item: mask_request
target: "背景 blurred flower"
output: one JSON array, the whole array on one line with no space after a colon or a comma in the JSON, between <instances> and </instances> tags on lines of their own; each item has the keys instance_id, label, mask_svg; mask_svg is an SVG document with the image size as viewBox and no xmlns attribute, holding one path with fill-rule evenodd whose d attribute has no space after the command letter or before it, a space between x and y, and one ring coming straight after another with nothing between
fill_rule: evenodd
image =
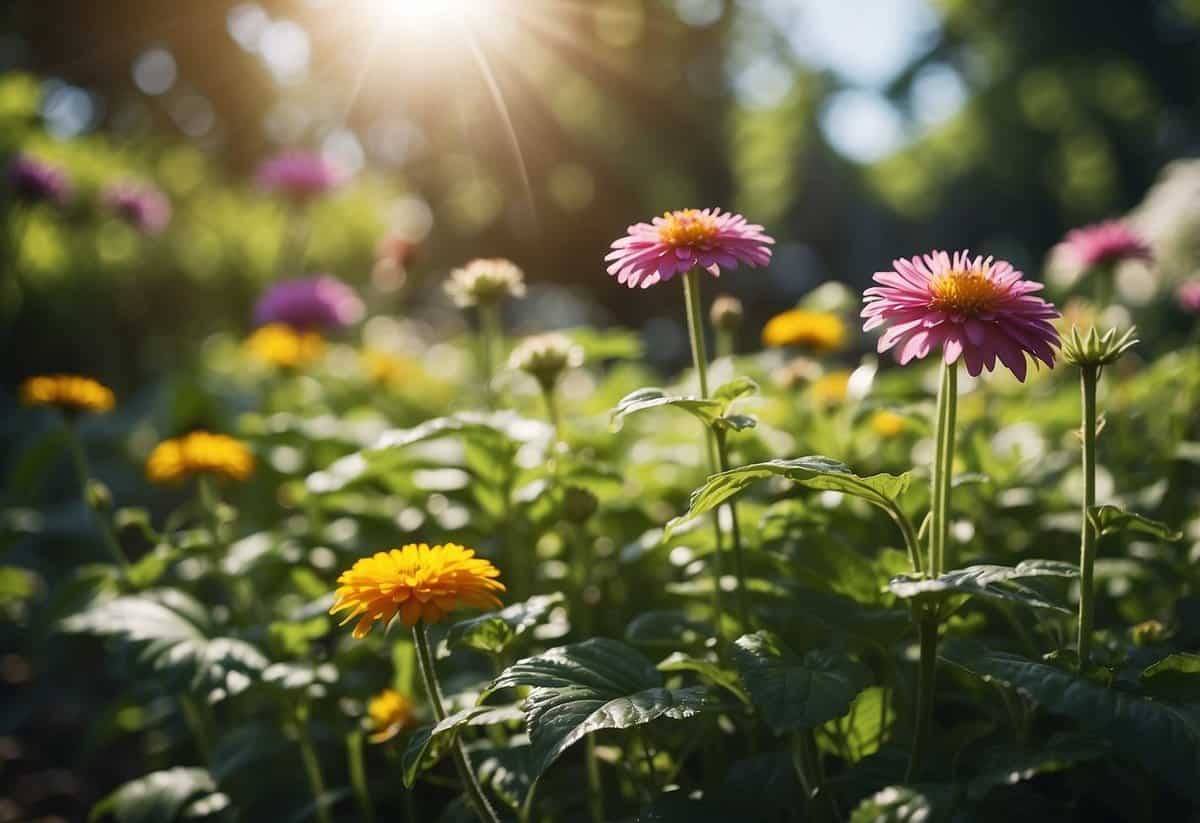
<instances>
[{"instance_id":1,"label":"\u80cc\u666f blurred flower","mask_svg":"<svg viewBox=\"0 0 1200 823\"><path fill-rule=\"evenodd\" d=\"M367 709L367 718L371 733L368 739L373 743L383 743L415 725L416 717L412 701L398 691L389 688L381 691L370 699Z\"/></svg>"},{"instance_id":2,"label":"\u80cc\u666f blurred flower","mask_svg":"<svg viewBox=\"0 0 1200 823\"><path fill-rule=\"evenodd\" d=\"M344 175L318 152L288 151L269 158L260 165L256 174L257 185L263 190L281 195L298 203L304 203L341 185L345 180Z\"/></svg>"},{"instance_id":3,"label":"\u80cc\u666f blurred flower","mask_svg":"<svg viewBox=\"0 0 1200 823\"><path fill-rule=\"evenodd\" d=\"M115 406L114 393L106 386L90 378L80 376L59 374L35 376L27 379L20 385L19 392L22 403L31 406L55 406L68 411L107 412Z\"/></svg>"},{"instance_id":4,"label":"\u80cc\u666f blurred flower","mask_svg":"<svg viewBox=\"0 0 1200 823\"><path fill-rule=\"evenodd\" d=\"M728 295L720 295L714 299L710 309L710 320L714 327L722 331L735 332L740 328L744 318L744 308L742 302L735 297Z\"/></svg>"},{"instance_id":5,"label":"\u80cc\u666f blurred flower","mask_svg":"<svg viewBox=\"0 0 1200 823\"><path fill-rule=\"evenodd\" d=\"M908 420L901 415L891 411L882 409L875 412L871 417L869 423L871 428L877 435L887 438L896 436L904 432L908 426Z\"/></svg>"},{"instance_id":6,"label":"\u80cc\u666f blurred flower","mask_svg":"<svg viewBox=\"0 0 1200 823\"><path fill-rule=\"evenodd\" d=\"M712 208L675 210L654 218L651 223L640 223L629 226L626 235L614 241L605 259L609 263L607 272L629 287L648 287L694 269L703 269L718 277L722 269L735 269L740 262L752 267L765 266L771 260L773 239L765 234L762 226L751 224L741 215Z\"/></svg>"},{"instance_id":7,"label":"\u80cc\u666f blurred flower","mask_svg":"<svg viewBox=\"0 0 1200 823\"><path fill-rule=\"evenodd\" d=\"M838 370L823 375L812 382L810 388L811 397L819 406L827 406L836 405L846 400L848 395L851 372L847 370Z\"/></svg>"},{"instance_id":8,"label":"\u80cc\u666f blurred flower","mask_svg":"<svg viewBox=\"0 0 1200 823\"><path fill-rule=\"evenodd\" d=\"M153 187L127 181L110 185L102 194L102 202L117 216L145 234L157 234L162 232L170 222L172 211L170 201L163 192Z\"/></svg>"},{"instance_id":9,"label":"\u80cc\u666f blurred flower","mask_svg":"<svg viewBox=\"0 0 1200 823\"><path fill-rule=\"evenodd\" d=\"M1063 244L1076 263L1084 269L1103 264L1112 264L1133 259L1148 260L1152 259L1151 249L1141 237L1121 221L1111 220L1075 229L1066 234Z\"/></svg>"},{"instance_id":10,"label":"\u80cc\u666f blurred flower","mask_svg":"<svg viewBox=\"0 0 1200 823\"><path fill-rule=\"evenodd\" d=\"M847 332L845 324L839 315L829 312L818 312L801 309L793 309L777 315L769 320L762 330L762 341L765 346L774 348L791 346L806 348L819 352L835 351L843 346Z\"/></svg>"},{"instance_id":11,"label":"\u80cc\u666f blurred flower","mask_svg":"<svg viewBox=\"0 0 1200 823\"><path fill-rule=\"evenodd\" d=\"M356 638L366 637L377 620L386 625L398 615L405 626L410 628L422 620L428 624L435 623L462 605L483 609L500 607L500 601L495 593L505 591L505 586L498 581L499 571L489 560L476 557L474 551L454 543L430 546L424 543L407 545L360 559L340 575L330 614L347 611L341 625L358 618L352 635Z\"/></svg>"},{"instance_id":12,"label":"\u80cc\u666f blurred flower","mask_svg":"<svg viewBox=\"0 0 1200 823\"><path fill-rule=\"evenodd\" d=\"M318 333L307 331L299 331L288 325L280 323L270 323L255 330L246 340L244 345L249 353L257 359L270 365L282 368L297 368L311 363L320 357L324 349L324 341Z\"/></svg>"},{"instance_id":13,"label":"\u80cc\u666f blurred flower","mask_svg":"<svg viewBox=\"0 0 1200 823\"><path fill-rule=\"evenodd\" d=\"M1181 308L1190 313L1200 313L1200 277L1194 277L1179 285L1176 291L1176 298Z\"/></svg>"},{"instance_id":14,"label":"\u80cc\u666f blurred flower","mask_svg":"<svg viewBox=\"0 0 1200 823\"><path fill-rule=\"evenodd\" d=\"M151 453L146 464L146 475L152 482L161 484L178 483L194 475L207 475L238 481L246 480L252 475L255 465L254 457L244 443L230 436L202 431L195 431L182 436L166 440L157 445Z\"/></svg>"},{"instance_id":15,"label":"\u80cc\u666f blurred flower","mask_svg":"<svg viewBox=\"0 0 1200 823\"><path fill-rule=\"evenodd\" d=\"M1050 321L1060 315L1051 304L1032 294L1042 288L1042 284L1027 280L1009 262L958 252L953 255L939 251L919 257L894 260L894 270L874 274L874 280L881 285L864 291L864 332L886 324L888 328L877 343L879 353L895 348L897 360L903 365L938 348L947 365L964 359L969 374L976 377L985 368L992 371L998 358L1023 383L1027 372L1026 354L1053 367L1060 336Z\"/></svg>"},{"instance_id":16,"label":"\u80cc\u666f blurred flower","mask_svg":"<svg viewBox=\"0 0 1200 823\"><path fill-rule=\"evenodd\" d=\"M554 386L562 372L570 368L577 368L583 364L584 356L583 349L564 335L556 333L549 333L529 337L521 341L513 350L510 356L509 365L511 369L523 371L535 378L546 391Z\"/></svg>"},{"instance_id":17,"label":"\u80cc\u666f blurred flower","mask_svg":"<svg viewBox=\"0 0 1200 823\"><path fill-rule=\"evenodd\" d=\"M29 155L19 154L10 161L8 168L8 183L19 199L28 202L48 202L57 206L64 206L70 200L71 188L66 173L61 169L44 161Z\"/></svg>"},{"instance_id":18,"label":"\u80cc\u666f blurred flower","mask_svg":"<svg viewBox=\"0 0 1200 823\"><path fill-rule=\"evenodd\" d=\"M466 308L483 304L494 304L505 298L522 298L526 292L523 272L517 265L508 260L500 258L474 259L464 266L452 270L444 288L457 307Z\"/></svg>"},{"instance_id":19,"label":"\u80cc\u666f blurred flower","mask_svg":"<svg viewBox=\"0 0 1200 823\"><path fill-rule=\"evenodd\" d=\"M327 331L340 329L353 324L363 317L364 306L357 294L351 287L332 275L322 274L282 281L269 288L260 298L254 309L254 321L260 325L276 323L287 325L299 331Z\"/></svg>"}]
</instances>

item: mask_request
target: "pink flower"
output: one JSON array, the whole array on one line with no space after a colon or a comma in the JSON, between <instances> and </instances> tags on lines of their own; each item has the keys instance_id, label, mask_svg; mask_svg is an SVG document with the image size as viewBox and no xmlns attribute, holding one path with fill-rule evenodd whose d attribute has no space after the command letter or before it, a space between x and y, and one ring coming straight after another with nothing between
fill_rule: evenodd
<instances>
[{"instance_id":1,"label":"pink flower","mask_svg":"<svg viewBox=\"0 0 1200 823\"><path fill-rule=\"evenodd\" d=\"M60 168L32 156L18 154L10 162L8 168L8 182L19 199L29 202L47 202L60 207L65 205L71 198L71 187L66 175Z\"/></svg>"},{"instance_id":2,"label":"pink flower","mask_svg":"<svg viewBox=\"0 0 1200 823\"><path fill-rule=\"evenodd\" d=\"M150 186L144 186L131 182L113 184L103 192L102 198L105 204L117 215L136 229L146 234L157 234L163 231L169 224L172 212L170 201L164 193Z\"/></svg>"},{"instance_id":3,"label":"pink flower","mask_svg":"<svg viewBox=\"0 0 1200 823\"><path fill-rule=\"evenodd\" d=\"M1176 296L1179 304L1186 312L1200 314L1200 277L1195 277L1182 283L1178 288L1176 292Z\"/></svg>"},{"instance_id":4,"label":"pink flower","mask_svg":"<svg viewBox=\"0 0 1200 823\"><path fill-rule=\"evenodd\" d=\"M897 359L902 365L927 355L938 346L947 365L965 359L968 373L976 377L982 369L993 370L997 357L1022 382L1026 375L1026 353L1053 367L1060 336L1049 321L1060 316L1051 304L1031 294L1042 289L1042 284L1026 280L1010 263L980 256L972 258L966 250L951 255L942 250L922 256L893 261L894 270L874 274L874 280L881 285L864 291L864 331L884 325L889 326L878 342L879 353L895 348Z\"/></svg>"},{"instance_id":5,"label":"pink flower","mask_svg":"<svg viewBox=\"0 0 1200 823\"><path fill-rule=\"evenodd\" d=\"M260 164L256 175L258 186L265 191L280 194L299 202L305 202L339 186L344 182L343 175L320 154L296 151L280 153Z\"/></svg>"},{"instance_id":6,"label":"pink flower","mask_svg":"<svg viewBox=\"0 0 1200 823\"><path fill-rule=\"evenodd\" d=\"M1063 243L1067 250L1083 268L1089 268L1098 264L1119 262L1123 260L1132 259L1151 260L1152 256L1150 248L1142 239L1123 223L1113 220L1087 226L1070 231L1066 236Z\"/></svg>"},{"instance_id":7,"label":"pink flower","mask_svg":"<svg viewBox=\"0 0 1200 823\"><path fill-rule=\"evenodd\" d=\"M749 224L743 216L713 208L704 210L688 209L669 212L649 223L639 223L629 227L627 235L616 240L605 259L609 261L608 272L630 288L640 286L646 288L697 268L707 269L715 278L724 269L735 269L740 262L756 268L770 262L774 239L764 234L762 226Z\"/></svg>"},{"instance_id":8,"label":"pink flower","mask_svg":"<svg viewBox=\"0 0 1200 823\"><path fill-rule=\"evenodd\" d=\"M254 310L254 318L257 325L284 324L300 331L328 331L349 326L361 319L364 313L363 303L351 287L332 275L322 274L304 278L282 281L274 285L261 296Z\"/></svg>"}]
</instances>

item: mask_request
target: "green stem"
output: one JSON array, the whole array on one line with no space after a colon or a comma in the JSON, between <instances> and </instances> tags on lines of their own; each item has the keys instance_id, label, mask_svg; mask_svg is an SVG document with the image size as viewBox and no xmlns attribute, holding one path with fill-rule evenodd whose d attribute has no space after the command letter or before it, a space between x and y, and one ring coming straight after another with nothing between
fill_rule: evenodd
<instances>
[{"instance_id":1,"label":"green stem","mask_svg":"<svg viewBox=\"0 0 1200 823\"><path fill-rule=\"evenodd\" d=\"M1096 449L1097 421L1096 394L1098 378L1097 367L1084 365L1081 369L1082 419L1082 464L1084 480L1084 491L1081 507L1080 596L1078 630L1078 652L1080 671L1085 670L1089 660L1093 619L1094 597L1094 565L1096 549L1096 534L1089 520L1089 511L1095 504Z\"/></svg>"},{"instance_id":2,"label":"green stem","mask_svg":"<svg viewBox=\"0 0 1200 823\"><path fill-rule=\"evenodd\" d=\"M692 270L683 277L688 330L693 363L698 378L701 398L708 397L707 361L700 296L700 288L697 271ZM724 573L723 540L718 511L712 514L715 539L712 574L714 579L714 600L715 620L721 658L724 659L724 611L722 584ZM714 434L710 427L706 432L705 440L710 473L715 472L718 465Z\"/></svg>"},{"instance_id":3,"label":"green stem","mask_svg":"<svg viewBox=\"0 0 1200 823\"><path fill-rule=\"evenodd\" d=\"M428 698L437 721L442 722L447 716L437 679L433 655L426 627L423 622L418 622L412 629L418 664ZM452 744L451 752L468 797L479 819L485 823L499 823L499 818L491 806L478 782L461 737Z\"/></svg>"},{"instance_id":4,"label":"green stem","mask_svg":"<svg viewBox=\"0 0 1200 823\"><path fill-rule=\"evenodd\" d=\"M321 771L320 764L308 727L308 713L307 706L302 705L297 707L294 725L298 744L306 775L314 801L317 819L322 823L332 823L332 818L325 797L326 792L324 779Z\"/></svg>"},{"instance_id":5,"label":"green stem","mask_svg":"<svg viewBox=\"0 0 1200 823\"><path fill-rule=\"evenodd\" d=\"M563 433L560 414L553 385L542 384L541 387L548 420L553 428L555 445L563 441Z\"/></svg>"},{"instance_id":6,"label":"green stem","mask_svg":"<svg viewBox=\"0 0 1200 823\"><path fill-rule=\"evenodd\" d=\"M920 777L921 770L932 733L932 720L936 678L936 662L938 639L938 619L936 614L930 613L920 618L918 622L920 653L918 675L916 712L917 722L911 755L905 782L912 783Z\"/></svg>"},{"instance_id":7,"label":"green stem","mask_svg":"<svg viewBox=\"0 0 1200 823\"><path fill-rule=\"evenodd\" d=\"M717 358L731 357L734 353L734 336L733 332L727 329L719 329L716 334L716 342L715 351Z\"/></svg>"},{"instance_id":8,"label":"green stem","mask_svg":"<svg viewBox=\"0 0 1200 823\"><path fill-rule=\"evenodd\" d=\"M498 304L493 302L480 302L478 306L480 358L481 377L484 383L485 395L489 407L495 407L495 399L493 385L496 357L502 346L502 329Z\"/></svg>"},{"instance_id":9,"label":"green stem","mask_svg":"<svg viewBox=\"0 0 1200 823\"><path fill-rule=\"evenodd\" d=\"M885 509L901 531L914 574L919 575L923 573L923 563L920 550L918 534L908 517L898 507L890 506Z\"/></svg>"},{"instance_id":10,"label":"green stem","mask_svg":"<svg viewBox=\"0 0 1200 823\"><path fill-rule=\"evenodd\" d=\"M371 798L367 779L363 753L363 735L361 731L352 731L346 738L349 777L363 820L369 823L374 823L376 818Z\"/></svg>"},{"instance_id":11,"label":"green stem","mask_svg":"<svg viewBox=\"0 0 1200 823\"><path fill-rule=\"evenodd\" d=\"M797 733L794 742L794 755L797 761L798 771L807 802L807 814L805 819L821 823L835 819L831 802L831 797L825 785L819 750L816 743L814 731L809 728Z\"/></svg>"},{"instance_id":12,"label":"green stem","mask_svg":"<svg viewBox=\"0 0 1200 823\"><path fill-rule=\"evenodd\" d=\"M943 364L942 377L938 395L938 427L934 470L932 474L932 517L930 525L930 572L934 577L944 572L950 559L946 556L949 512L949 502L954 452L954 439L956 420L957 382L957 364Z\"/></svg>"},{"instance_id":13,"label":"green stem","mask_svg":"<svg viewBox=\"0 0 1200 823\"><path fill-rule=\"evenodd\" d=\"M604 790L596 752L594 734L588 734L586 738L586 757L588 792L588 806L592 823L604 823Z\"/></svg>"},{"instance_id":14,"label":"green stem","mask_svg":"<svg viewBox=\"0 0 1200 823\"><path fill-rule=\"evenodd\" d=\"M106 518L101 518L101 512L96 509L89 486L92 482L89 467L81 440L73 423L65 419L64 424L68 446L85 505L92 514L106 549L121 570L126 572L130 565L128 558L109 526Z\"/></svg>"},{"instance_id":15,"label":"green stem","mask_svg":"<svg viewBox=\"0 0 1200 823\"><path fill-rule=\"evenodd\" d=\"M738 583L736 598L739 620L743 631L750 631L749 613L747 603L747 591L745 563L736 504L731 502L728 506L730 513L730 534L733 547L734 567ZM716 435L719 471L724 472L729 470L728 452L725 431L718 431Z\"/></svg>"}]
</instances>

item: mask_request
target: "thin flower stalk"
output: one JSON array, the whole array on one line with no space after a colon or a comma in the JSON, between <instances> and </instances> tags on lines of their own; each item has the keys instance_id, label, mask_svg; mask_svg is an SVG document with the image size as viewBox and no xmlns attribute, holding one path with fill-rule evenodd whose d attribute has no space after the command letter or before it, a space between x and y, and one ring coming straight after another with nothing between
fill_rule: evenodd
<instances>
[{"instance_id":1,"label":"thin flower stalk","mask_svg":"<svg viewBox=\"0 0 1200 823\"><path fill-rule=\"evenodd\" d=\"M69 419L64 424L69 449L85 503L93 516L105 547L118 567L123 571L129 570L130 564L128 558L108 523L107 518L103 516L99 505L101 497L107 497L108 491L97 481L92 479L85 451L75 426Z\"/></svg>"},{"instance_id":2,"label":"thin flower stalk","mask_svg":"<svg viewBox=\"0 0 1200 823\"><path fill-rule=\"evenodd\" d=\"M1082 435L1082 465L1084 486L1081 509L1080 588L1077 646L1080 671L1086 669L1090 656L1094 603L1094 568L1096 549L1096 532L1089 520L1089 511L1095 506L1096 490L1096 444L1098 423L1096 400L1099 367L1087 365L1081 367Z\"/></svg>"}]
</instances>

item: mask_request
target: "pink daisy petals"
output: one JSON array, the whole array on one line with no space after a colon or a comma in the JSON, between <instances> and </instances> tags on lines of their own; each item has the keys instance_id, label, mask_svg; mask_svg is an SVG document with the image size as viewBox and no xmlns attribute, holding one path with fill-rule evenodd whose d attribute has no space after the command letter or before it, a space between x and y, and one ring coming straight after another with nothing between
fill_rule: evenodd
<instances>
[{"instance_id":1,"label":"pink daisy petals","mask_svg":"<svg viewBox=\"0 0 1200 823\"><path fill-rule=\"evenodd\" d=\"M668 212L649 223L640 223L630 226L626 235L614 241L606 259L608 273L630 288L646 288L695 269L705 269L715 277L724 269L734 269L741 263L754 267L766 265L771 259L773 239L765 234L762 226L751 224L741 215L714 209L687 209Z\"/></svg>"},{"instance_id":2,"label":"pink daisy petals","mask_svg":"<svg viewBox=\"0 0 1200 823\"><path fill-rule=\"evenodd\" d=\"M1072 230L1066 235L1063 244L1067 250L1083 268L1089 268L1096 265L1134 259L1139 259L1148 261L1152 259L1151 249L1144 240L1123 223L1114 220L1099 223Z\"/></svg>"},{"instance_id":3,"label":"pink daisy petals","mask_svg":"<svg viewBox=\"0 0 1200 823\"><path fill-rule=\"evenodd\" d=\"M864 291L864 330L887 327L878 344L879 353L894 349L897 360L903 365L939 350L947 365L963 360L970 375L977 376L983 369L994 370L997 360L1023 382L1027 373L1026 354L1053 368L1060 337L1050 321L1061 316L1051 304L1033 294L1042 289L1042 284L1027 280L1009 262L958 252L952 256L942 250L922 256L896 260L892 271L875 273L874 280L880 285Z\"/></svg>"}]
</instances>

